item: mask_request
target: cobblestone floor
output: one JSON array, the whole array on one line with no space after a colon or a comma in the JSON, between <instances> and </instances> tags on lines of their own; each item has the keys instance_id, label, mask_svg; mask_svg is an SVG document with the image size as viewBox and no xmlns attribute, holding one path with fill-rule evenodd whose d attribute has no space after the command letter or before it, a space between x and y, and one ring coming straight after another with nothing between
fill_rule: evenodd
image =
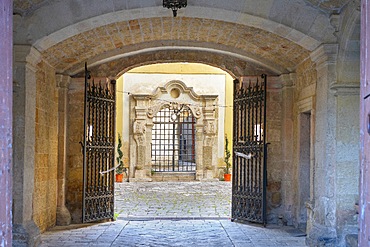
<instances>
[{"instance_id":1,"label":"cobblestone floor","mask_svg":"<svg viewBox=\"0 0 370 247\"><path fill-rule=\"evenodd\" d=\"M175 218L194 218L198 219L200 218L207 219L214 218L218 219L225 218L230 218L231 210L231 183L225 182L150 182L151 183L122 183L116 184L115 203L115 210L119 215L119 219L136 219Z\"/></svg>"},{"instance_id":2,"label":"cobblestone floor","mask_svg":"<svg viewBox=\"0 0 370 247\"><path fill-rule=\"evenodd\" d=\"M56 227L41 235L42 247L65 246L113 246L151 246L156 247L179 246L206 247L218 246L254 247L285 246L300 247L305 246L302 234L294 229L289 227L268 226L264 228L260 226L235 223L229 220L230 214L231 184L224 182L201 182L181 183L163 182L153 183L124 183L116 185L116 210L119 214L117 221L98 224L90 224L74 225L66 227Z\"/></svg>"}]
</instances>

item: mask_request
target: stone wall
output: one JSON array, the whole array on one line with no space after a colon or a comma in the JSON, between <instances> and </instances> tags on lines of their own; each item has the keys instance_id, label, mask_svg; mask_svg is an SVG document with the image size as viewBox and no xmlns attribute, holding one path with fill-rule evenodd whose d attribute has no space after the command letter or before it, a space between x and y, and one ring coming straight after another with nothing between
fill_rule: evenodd
<instances>
[{"instance_id":1,"label":"stone wall","mask_svg":"<svg viewBox=\"0 0 370 247\"><path fill-rule=\"evenodd\" d=\"M294 216L293 225L304 229L307 223L308 214L306 206L306 202L310 202L313 201L313 195L314 158L314 148L315 110L316 80L317 74L315 65L309 58L297 67L296 74L296 78L294 92L293 119L293 150L293 172L295 179L292 188L292 192L295 203L292 206L292 213ZM305 116L310 119L307 119L309 126L305 126L302 122L302 117ZM306 161L302 161L302 155L306 154ZM304 142L309 142L305 145L303 145Z\"/></svg>"},{"instance_id":2,"label":"stone wall","mask_svg":"<svg viewBox=\"0 0 370 247\"><path fill-rule=\"evenodd\" d=\"M361 82L360 113L361 135L360 139L361 157L361 164L360 168L361 172L360 195L359 209L361 217L359 217L360 232L359 233L359 246L368 246L370 243L370 217L369 210L370 192L369 194L370 186L370 171L369 173L370 163L368 155L370 152L370 134L367 129L368 127L368 115L370 112L370 98L365 97L370 94L370 85L369 81L370 75L370 30L369 26L370 2L366 0L362 1L361 14L361 54Z\"/></svg>"},{"instance_id":3,"label":"stone wall","mask_svg":"<svg viewBox=\"0 0 370 247\"><path fill-rule=\"evenodd\" d=\"M269 223L277 223L279 217L282 213L282 187L281 189L284 165L282 157L282 139L281 141L282 133L282 104L283 102L281 89L276 89L268 88L267 95L267 131L267 137L266 142L270 143L268 146L267 177L268 184L267 185L267 215ZM267 78L268 82L269 84L269 78Z\"/></svg>"},{"instance_id":4,"label":"stone wall","mask_svg":"<svg viewBox=\"0 0 370 247\"><path fill-rule=\"evenodd\" d=\"M68 95L68 103L67 107L68 111L67 116L67 153L66 184L66 206L71 213L72 223L80 223L82 215L82 203L83 173L83 158L79 142L83 140L83 126L84 106L83 108L84 100L84 79L81 80L73 79L69 86Z\"/></svg>"},{"instance_id":5,"label":"stone wall","mask_svg":"<svg viewBox=\"0 0 370 247\"><path fill-rule=\"evenodd\" d=\"M36 100L35 153L35 177L33 203L33 218L40 231L44 231L48 228L54 226L56 221L57 193L57 173L58 155L57 151L58 143L58 96L55 79L55 72L50 66L43 62L39 63L36 75Z\"/></svg>"},{"instance_id":6,"label":"stone wall","mask_svg":"<svg viewBox=\"0 0 370 247\"><path fill-rule=\"evenodd\" d=\"M0 229L1 246L12 246L12 147L13 149L12 141L12 92L12 38L12 0L0 1L0 27L2 31L0 35L2 41L0 45L0 50L2 51L2 55L0 58L0 74L2 75L0 79L0 85L2 89L0 93L1 104L0 107L0 137L1 135L0 144L0 195L2 201L0 205L0 220L1 224Z\"/></svg>"}]
</instances>

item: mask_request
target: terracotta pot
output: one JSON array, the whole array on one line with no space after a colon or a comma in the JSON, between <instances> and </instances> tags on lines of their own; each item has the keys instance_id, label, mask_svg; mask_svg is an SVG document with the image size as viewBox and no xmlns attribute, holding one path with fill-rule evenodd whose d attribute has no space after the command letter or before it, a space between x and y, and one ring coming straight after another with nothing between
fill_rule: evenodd
<instances>
[{"instance_id":1,"label":"terracotta pot","mask_svg":"<svg viewBox=\"0 0 370 247\"><path fill-rule=\"evenodd\" d=\"M224 174L224 181L231 181L231 174Z\"/></svg>"},{"instance_id":2,"label":"terracotta pot","mask_svg":"<svg viewBox=\"0 0 370 247\"><path fill-rule=\"evenodd\" d=\"M120 184L123 180L123 174L116 174L116 182L120 182Z\"/></svg>"}]
</instances>

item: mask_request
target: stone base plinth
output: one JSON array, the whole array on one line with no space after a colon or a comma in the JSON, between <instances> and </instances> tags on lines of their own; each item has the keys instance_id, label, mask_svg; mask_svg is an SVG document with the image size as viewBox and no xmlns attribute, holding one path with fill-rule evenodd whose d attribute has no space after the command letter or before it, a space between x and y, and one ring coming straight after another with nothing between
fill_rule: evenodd
<instances>
[{"instance_id":1,"label":"stone base plinth","mask_svg":"<svg viewBox=\"0 0 370 247\"><path fill-rule=\"evenodd\" d=\"M152 175L153 182L154 181L158 181L177 182L182 182L195 181L195 173L193 172L157 172Z\"/></svg>"},{"instance_id":2,"label":"stone base plinth","mask_svg":"<svg viewBox=\"0 0 370 247\"><path fill-rule=\"evenodd\" d=\"M68 209L64 206L60 207L57 207L57 211L56 224L59 226L66 226L71 224L71 215Z\"/></svg>"},{"instance_id":3,"label":"stone base plinth","mask_svg":"<svg viewBox=\"0 0 370 247\"><path fill-rule=\"evenodd\" d=\"M209 180L213 180L214 178L214 174L213 170L206 170L204 174L204 179Z\"/></svg>"},{"instance_id":4,"label":"stone base plinth","mask_svg":"<svg viewBox=\"0 0 370 247\"><path fill-rule=\"evenodd\" d=\"M41 242L39 229L36 224L32 221L30 221L22 225L20 224L14 224L13 227L13 246L39 246Z\"/></svg>"},{"instance_id":5,"label":"stone base plinth","mask_svg":"<svg viewBox=\"0 0 370 247\"><path fill-rule=\"evenodd\" d=\"M147 176L147 171L145 170L135 170L135 177L133 178L129 178L129 181L132 182L151 182L152 180L151 178Z\"/></svg>"}]
</instances>

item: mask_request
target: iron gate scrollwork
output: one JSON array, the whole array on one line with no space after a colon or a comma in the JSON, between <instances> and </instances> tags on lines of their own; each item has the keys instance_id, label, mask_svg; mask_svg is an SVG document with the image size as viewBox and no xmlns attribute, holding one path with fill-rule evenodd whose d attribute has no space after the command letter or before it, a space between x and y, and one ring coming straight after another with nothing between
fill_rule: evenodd
<instances>
[{"instance_id":1,"label":"iron gate scrollwork","mask_svg":"<svg viewBox=\"0 0 370 247\"><path fill-rule=\"evenodd\" d=\"M115 81L94 83L85 63L85 76L84 117L84 127L83 154L83 195L82 222L89 222L107 219L113 219L114 215L114 172L115 128Z\"/></svg>"},{"instance_id":2,"label":"iron gate scrollwork","mask_svg":"<svg viewBox=\"0 0 370 247\"><path fill-rule=\"evenodd\" d=\"M232 220L238 220L266 224L266 193L267 177L266 173L267 149L265 140L266 136L266 75L261 75L262 80L254 82L249 81L248 85L240 85L238 80L234 80L233 127L233 168L232 191Z\"/></svg>"},{"instance_id":3,"label":"iron gate scrollwork","mask_svg":"<svg viewBox=\"0 0 370 247\"><path fill-rule=\"evenodd\" d=\"M174 104L169 107L166 107L159 111L153 119L152 140L152 170L155 172L195 172L196 168L195 157L195 125L196 121L189 107L185 105Z\"/></svg>"}]
</instances>

